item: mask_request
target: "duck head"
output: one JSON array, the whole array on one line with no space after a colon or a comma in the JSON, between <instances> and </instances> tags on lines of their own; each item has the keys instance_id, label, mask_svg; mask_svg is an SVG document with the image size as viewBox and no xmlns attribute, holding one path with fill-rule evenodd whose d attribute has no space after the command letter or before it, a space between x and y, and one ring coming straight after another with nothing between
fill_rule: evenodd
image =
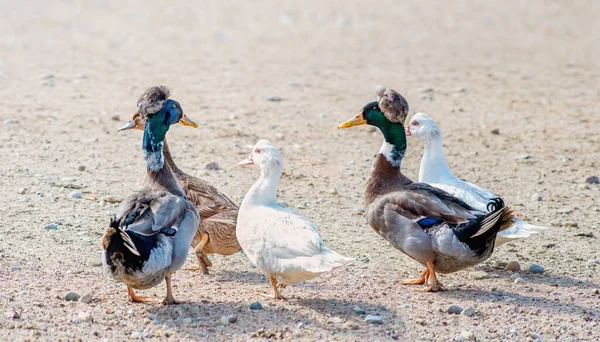
<instances>
[{"instance_id":1,"label":"duck head","mask_svg":"<svg viewBox=\"0 0 600 342\"><path fill-rule=\"evenodd\" d=\"M143 127L144 133L143 141L144 159L148 168L153 171L159 171L164 165L164 158L162 149L166 134L172 124L180 123L194 127L198 126L187 118L183 112L180 104L176 101L168 98L170 93L164 85L150 88L144 92L138 101L138 111L131 121L119 130L132 129L134 128L139 129Z\"/></svg>"},{"instance_id":2,"label":"duck head","mask_svg":"<svg viewBox=\"0 0 600 342\"><path fill-rule=\"evenodd\" d=\"M365 105L359 113L351 119L340 124L337 128L348 128L366 124L374 126L380 129L384 136L384 142L380 151L393 166L399 168L406 149L406 135L403 125L409 110L407 100L394 90L380 87L377 91L378 100Z\"/></svg>"},{"instance_id":3,"label":"duck head","mask_svg":"<svg viewBox=\"0 0 600 342\"><path fill-rule=\"evenodd\" d=\"M391 89L383 88L377 90L378 101L371 102L365 105L361 111L353 118L340 124L337 128L349 128L355 126L366 124L376 126L382 130L398 124L403 125L409 110L408 104L405 98L395 91Z\"/></svg>"},{"instance_id":4,"label":"duck head","mask_svg":"<svg viewBox=\"0 0 600 342\"><path fill-rule=\"evenodd\" d=\"M280 154L278 150L267 140L261 139L255 145L253 149L249 155L246 159L238 163L239 166L245 166L249 165L256 164L263 170L275 167L281 168L282 164L282 159Z\"/></svg>"},{"instance_id":5,"label":"duck head","mask_svg":"<svg viewBox=\"0 0 600 342\"><path fill-rule=\"evenodd\" d=\"M406 136L414 136L421 140L426 140L432 137L441 133L439 126L429 117L424 113L416 113L409 121L409 123L406 127Z\"/></svg>"}]
</instances>

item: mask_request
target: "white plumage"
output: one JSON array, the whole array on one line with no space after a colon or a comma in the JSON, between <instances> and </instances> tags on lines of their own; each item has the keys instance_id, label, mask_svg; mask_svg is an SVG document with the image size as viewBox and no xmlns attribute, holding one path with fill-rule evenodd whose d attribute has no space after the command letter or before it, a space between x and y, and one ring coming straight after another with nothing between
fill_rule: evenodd
<instances>
[{"instance_id":1,"label":"white plumage","mask_svg":"<svg viewBox=\"0 0 600 342\"><path fill-rule=\"evenodd\" d=\"M459 179L451 173L448 166L444 155L440 128L433 120L423 113L417 113L411 118L407 127L407 135L411 135L416 137L423 141L425 147L419 173L419 182L427 183L435 187L443 190L462 200L475 209L480 211L487 212L487 204L494 198L499 197L487 189ZM529 224L514 215L513 220L514 224L509 228L498 233L496 240L496 246L500 245L509 241L521 238L525 238L537 233L547 228Z\"/></svg>"},{"instance_id":2,"label":"white plumage","mask_svg":"<svg viewBox=\"0 0 600 342\"><path fill-rule=\"evenodd\" d=\"M276 287L283 287L288 284L293 284L314 278L320 274L344 265L353 260L337 253L326 246L319 234L318 229L308 218L293 210L279 207L276 202L277 189L282 171L282 164L279 152L267 140L259 140L249 157L244 161L240 162L240 165L258 164L261 169L260 177L247 193L240 207L237 224L237 238L249 260L269 278L274 289L276 299L282 298Z\"/></svg>"}]
</instances>

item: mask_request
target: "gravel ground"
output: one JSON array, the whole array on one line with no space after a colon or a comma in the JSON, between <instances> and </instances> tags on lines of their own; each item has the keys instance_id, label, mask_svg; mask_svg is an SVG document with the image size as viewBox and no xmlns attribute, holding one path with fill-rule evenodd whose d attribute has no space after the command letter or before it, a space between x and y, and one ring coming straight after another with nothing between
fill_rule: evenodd
<instances>
[{"instance_id":1,"label":"gravel ground","mask_svg":"<svg viewBox=\"0 0 600 342\"><path fill-rule=\"evenodd\" d=\"M459 0L444 4L429 0L411 3L344 1L217 2L69 1L1 2L0 41L0 196L0 265L0 336L5 340L158 340L168 336L173 340L392 340L525 340L600 341L599 184L586 184L586 178L599 175L600 150L599 3L595 1L483 2ZM284 290L288 302L277 302L262 295L272 293L267 281L242 254L210 257L214 265L210 276L183 270L174 275L174 295L189 302L178 306L127 303L125 287L106 277L100 264L100 238L118 204L104 203L104 196L124 197L139 187L144 175L139 132L115 132L134 112L136 99L146 87L164 83L200 128L175 127L168 133L171 150L181 168L216 185L237 203L259 174L256 169L235 167L259 138L269 139L280 149L286 163L278 197L314 220L330 248L357 259L357 263ZM375 98L374 88L381 84L396 89L408 99L412 112L425 111L441 125L448 160L455 175L497 191L532 223L552 227L544 233L499 247L488 261L474 268L439 277L451 290L434 294L395 284L398 279L417 275L421 267L379 237L355 211L360 208L367 175L382 139L379 133L365 127L339 131L335 128ZM403 168L409 177L416 179L423 146L411 137ZM163 284L140 294L162 297L166 288ZM518 260L521 280L503 265ZM532 262L545 268L541 275L527 271ZM221 170L206 170L211 161L219 164ZM254 301L262 303L262 310L249 310Z\"/></svg>"}]
</instances>

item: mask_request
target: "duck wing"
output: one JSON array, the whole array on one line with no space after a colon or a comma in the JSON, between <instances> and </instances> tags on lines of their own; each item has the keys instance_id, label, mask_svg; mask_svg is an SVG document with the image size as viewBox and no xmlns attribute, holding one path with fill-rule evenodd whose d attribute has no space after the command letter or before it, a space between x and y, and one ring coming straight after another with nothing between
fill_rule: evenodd
<instances>
[{"instance_id":1,"label":"duck wing","mask_svg":"<svg viewBox=\"0 0 600 342\"><path fill-rule=\"evenodd\" d=\"M200 213L200 217L204 220L236 225L238 209L237 205L212 185L200 179L191 176L181 181L187 197L196 207Z\"/></svg>"},{"instance_id":2,"label":"duck wing","mask_svg":"<svg viewBox=\"0 0 600 342\"><path fill-rule=\"evenodd\" d=\"M176 196L165 191L155 191L153 192L141 192L130 196L121 204L117 218L127 230L142 235L149 236L161 232L169 236L174 235L181 220L184 215L186 210L193 209L190 203L183 198Z\"/></svg>"},{"instance_id":3,"label":"duck wing","mask_svg":"<svg viewBox=\"0 0 600 342\"><path fill-rule=\"evenodd\" d=\"M383 209L385 206L391 206L395 212L404 217L414 221L426 218L436 219L440 219L446 222L457 224L476 218L476 215L480 213L459 199L442 190L433 187L424 183L411 183L403 187L403 191L398 191L385 195L377 206ZM381 215L376 210L372 215Z\"/></svg>"}]
</instances>

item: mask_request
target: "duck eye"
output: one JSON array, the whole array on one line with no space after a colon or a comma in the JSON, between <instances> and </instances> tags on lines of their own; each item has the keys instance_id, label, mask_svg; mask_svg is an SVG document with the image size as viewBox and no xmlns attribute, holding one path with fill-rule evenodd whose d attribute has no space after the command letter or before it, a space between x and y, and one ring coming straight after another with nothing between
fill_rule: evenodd
<instances>
[{"instance_id":1,"label":"duck eye","mask_svg":"<svg viewBox=\"0 0 600 342\"><path fill-rule=\"evenodd\" d=\"M413 121L412 125L414 126L418 126L421 124L419 122L415 121Z\"/></svg>"},{"instance_id":2,"label":"duck eye","mask_svg":"<svg viewBox=\"0 0 600 342\"><path fill-rule=\"evenodd\" d=\"M257 154L260 154L261 152L262 151L258 148L257 148L253 151Z\"/></svg>"}]
</instances>

